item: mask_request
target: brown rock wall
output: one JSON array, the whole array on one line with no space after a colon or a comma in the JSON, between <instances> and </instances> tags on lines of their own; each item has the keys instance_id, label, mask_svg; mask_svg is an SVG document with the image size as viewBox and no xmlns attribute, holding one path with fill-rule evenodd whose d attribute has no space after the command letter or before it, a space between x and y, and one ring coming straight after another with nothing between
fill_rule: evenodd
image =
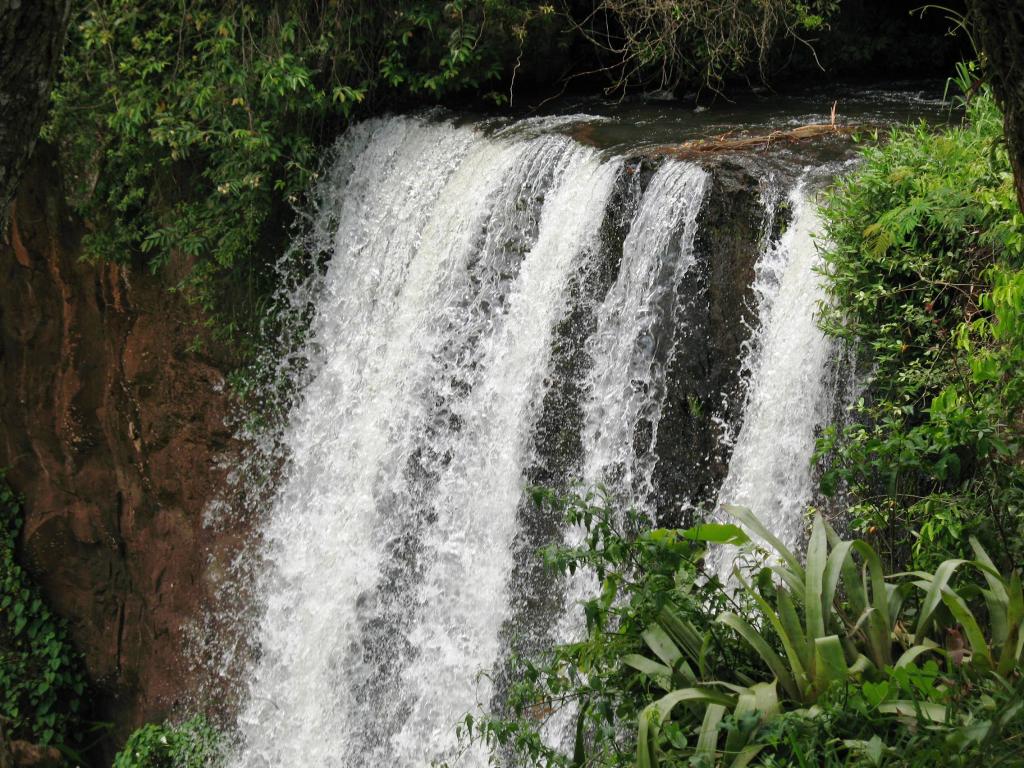
<instances>
[{"instance_id":1,"label":"brown rock wall","mask_svg":"<svg viewBox=\"0 0 1024 768\"><path fill-rule=\"evenodd\" d=\"M237 450L225 421L228 405L217 361L187 351L197 332L191 308L146 271L113 265L92 265L79 260L82 227L65 208L53 164L41 157L28 173L12 209L9 242L0 243L0 467L8 467L7 481L27 499L21 558L41 586L52 607L69 621L73 641L81 651L99 696L97 716L115 721L115 742L140 722L164 718L196 684L185 655L185 627L197 617L209 596L204 573L207 561L231 554L232 537L202 528L202 511L223 485L222 463Z\"/></svg>"}]
</instances>

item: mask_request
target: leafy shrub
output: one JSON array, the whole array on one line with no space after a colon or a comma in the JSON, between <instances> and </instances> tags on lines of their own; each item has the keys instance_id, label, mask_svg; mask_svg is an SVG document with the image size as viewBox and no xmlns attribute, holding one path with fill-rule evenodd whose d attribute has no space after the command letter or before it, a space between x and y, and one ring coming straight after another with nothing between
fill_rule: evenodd
<instances>
[{"instance_id":1,"label":"leafy shrub","mask_svg":"<svg viewBox=\"0 0 1024 768\"><path fill-rule=\"evenodd\" d=\"M1011 759L1024 741L1024 705L1019 701L1024 600L1019 573L1002 576L978 544L975 560L946 562L933 573L885 574L880 557L863 541L843 541L819 517L814 521L806 566L772 537L747 510L733 510L746 527L771 545L770 557L734 525L705 525L684 531L631 531L601 497L555 501L549 495L541 499L586 527L587 537L581 546L548 549L548 563L567 572L585 566L599 576L598 594L586 603L587 635L582 641L558 647L542 660L522 660L508 713L482 720L466 719L463 735L487 743L496 759L515 765L576 766L697 766L886 765L890 766L965 765L982 757ZM724 588L715 575L703 572L702 557L706 543L740 545L739 592ZM567 706L576 714L576 738L571 754L544 740L545 723Z\"/></svg>"},{"instance_id":2,"label":"leafy shrub","mask_svg":"<svg viewBox=\"0 0 1024 768\"><path fill-rule=\"evenodd\" d=\"M223 763L220 734L201 716L195 716L176 726L151 724L143 725L131 735L122 750L115 757L113 768L214 768Z\"/></svg>"},{"instance_id":3,"label":"leafy shrub","mask_svg":"<svg viewBox=\"0 0 1024 768\"><path fill-rule=\"evenodd\" d=\"M0 474L0 716L7 721L10 737L51 745L65 746L78 741L86 685L78 655L71 648L64 624L51 613L22 567L15 562L15 546L22 523L21 503Z\"/></svg>"},{"instance_id":4,"label":"leafy shrub","mask_svg":"<svg viewBox=\"0 0 1024 768\"><path fill-rule=\"evenodd\" d=\"M554 15L550 6L519 0L454 0L445 4L420 0L363 0L327 3L190 0L91 0L77 5L46 135L59 145L74 204L90 225L83 245L87 256L125 263L139 258L156 271L178 251L188 265L179 287L215 317L219 335L237 340L260 319L273 263L282 248L283 213L306 193L318 166L319 146L335 136L353 115L417 99L430 101L469 90L486 90L523 50L533 32L546 32Z\"/></svg>"},{"instance_id":5,"label":"leafy shrub","mask_svg":"<svg viewBox=\"0 0 1024 768\"><path fill-rule=\"evenodd\" d=\"M829 298L820 308L823 329L849 343L870 375L866 395L853 406L849 423L830 430L819 445L819 454L834 457L822 484L828 493L845 484L851 494L854 527L871 537L891 565L908 562L929 569L948 557L970 555L969 538L976 535L1004 567L1024 563L1024 324L1024 214L1018 209L1002 132L1002 118L989 93L984 90L968 104L965 124L936 133L926 127L894 132L884 146L865 149L863 166L836 184L824 208L827 243L823 264Z\"/></svg>"}]
</instances>

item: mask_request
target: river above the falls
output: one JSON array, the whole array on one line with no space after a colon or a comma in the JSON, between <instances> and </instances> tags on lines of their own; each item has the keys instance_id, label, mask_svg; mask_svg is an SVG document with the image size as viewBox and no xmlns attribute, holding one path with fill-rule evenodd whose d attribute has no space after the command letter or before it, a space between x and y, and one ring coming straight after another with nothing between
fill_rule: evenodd
<instances>
[{"instance_id":1,"label":"river above the falls","mask_svg":"<svg viewBox=\"0 0 1024 768\"><path fill-rule=\"evenodd\" d=\"M678 99L662 94L611 99L596 97L556 99L536 106L517 105L516 117L492 118L461 116L490 130L559 130L599 149L626 154L697 139L736 138L767 135L807 125L831 123L834 104L836 125L856 128L866 136L873 130L885 130L892 126L923 121L932 125L947 123L961 112L947 97L944 81L914 81L858 85L837 84L778 93L763 89L740 94L733 98L702 98L698 105L693 97ZM849 155L837 142L821 141L805 143L790 154L785 146L778 147L793 163L834 160Z\"/></svg>"}]
</instances>

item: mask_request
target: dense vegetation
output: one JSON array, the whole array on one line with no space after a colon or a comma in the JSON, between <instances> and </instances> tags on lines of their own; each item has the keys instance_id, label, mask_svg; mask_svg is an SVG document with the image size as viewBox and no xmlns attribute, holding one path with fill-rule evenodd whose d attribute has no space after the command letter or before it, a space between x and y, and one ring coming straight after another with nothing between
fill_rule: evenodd
<instances>
[{"instance_id":1,"label":"dense vegetation","mask_svg":"<svg viewBox=\"0 0 1024 768\"><path fill-rule=\"evenodd\" d=\"M1002 116L987 93L970 101L965 125L937 134L924 127L894 133L884 146L866 149L864 166L838 183L825 205L826 231L833 245L825 251L825 271L831 302L823 307L824 328L852 345L871 374L867 395L856 404L849 424L834 428L821 446L822 454L836 448L834 466L825 476L827 491L845 485L850 494L853 526L872 537L892 565L932 568L945 558L970 556L969 538L976 535L1004 569L1024 564L1024 368L1024 215L1017 206L1011 170L1002 137Z\"/></svg>"},{"instance_id":2,"label":"dense vegetation","mask_svg":"<svg viewBox=\"0 0 1024 768\"><path fill-rule=\"evenodd\" d=\"M732 509L738 520L770 546L771 556L754 546L740 527L708 524L689 530L635 531L639 521L612 509L601 496L562 499L541 493L538 500L589 531L582 547L549 549L548 562L564 573L588 567L599 575L600 593L586 603L588 636L581 642L557 648L543 660L520 660L520 674L504 718L465 721L464 737L485 742L501 765L586 766L966 766L985 758L995 765L1016 765L1024 742L1024 703L1020 702L1024 600L1019 571L1004 577L977 543L972 561L949 560L933 573L888 574L874 550L863 541L843 541L818 515L814 519L805 564L776 540L748 510ZM707 543L740 546L744 566L734 572L742 587L736 592L703 567ZM576 737L570 750L550 748L540 732L564 709L574 715Z\"/></svg>"},{"instance_id":3,"label":"dense vegetation","mask_svg":"<svg viewBox=\"0 0 1024 768\"><path fill-rule=\"evenodd\" d=\"M589 531L583 546L547 549L546 562L563 574L589 568L600 585L586 605L587 638L539 658L518 660L518 682L502 716L464 723L463 738L485 743L499 764L559 766L843 766L1020 765L1024 747L1024 593L1021 585L1022 521L1021 400L1024 384L1024 217L1017 207L999 110L983 88L968 104L964 125L936 133L924 126L894 133L884 145L867 147L861 168L836 184L824 203L827 239L823 272L830 296L821 313L822 327L854 348L870 379L847 424L832 428L819 445L819 458L831 462L823 482L828 492L842 486L853 503L852 527L869 540L845 540L815 514L804 561L789 551L745 509L731 511L770 551L763 551L739 526L710 524L687 530L645 530L645 520L615 509L601 496L562 498L542 492L535 500ZM737 592L704 559L707 544L738 546ZM541 733L565 711L576 719L575 742L569 749L554 749Z\"/></svg>"},{"instance_id":4,"label":"dense vegetation","mask_svg":"<svg viewBox=\"0 0 1024 768\"><path fill-rule=\"evenodd\" d=\"M15 546L22 523L21 503L0 474L0 718L5 721L5 731L10 738L27 740L65 748L82 743L81 723L86 685L80 660L69 644L65 626L45 605L39 592L23 569L15 560Z\"/></svg>"},{"instance_id":5,"label":"dense vegetation","mask_svg":"<svg viewBox=\"0 0 1024 768\"><path fill-rule=\"evenodd\" d=\"M196 716L176 726L149 724L143 726L134 732L114 759L113 768L210 768L221 763L221 735L201 716Z\"/></svg>"},{"instance_id":6,"label":"dense vegetation","mask_svg":"<svg viewBox=\"0 0 1024 768\"><path fill-rule=\"evenodd\" d=\"M724 0L706 10L688 9L683 16L657 3L584 3L531 0L359 0L355 2L254 2L89 0L77 6L46 136L59 146L74 205L90 226L84 245L88 257L164 269L171 283L201 304L218 336L235 341L238 353L251 352L248 336L264 317L292 206L300 203L316 173L321 146L339 133L349 120L393 108L469 99L477 105L508 103L520 82L556 89L578 55L608 73L616 85L718 83L726 73L742 71L783 34L819 27L835 2L780 0L760 4ZM612 52L601 59L586 39ZM626 30L625 42L612 29Z\"/></svg>"},{"instance_id":7,"label":"dense vegetation","mask_svg":"<svg viewBox=\"0 0 1024 768\"><path fill-rule=\"evenodd\" d=\"M420 96L433 100L461 91L485 89L528 38L549 30L550 7L531 3L465 0L444 4L425 2L263 3L160 0L143 4L122 0L94 0L79 5L46 135L59 144L73 202L91 226L84 244L87 257L121 262L144 261L153 271L163 268L177 253L186 262L171 273L190 297L201 302L220 334L237 341L265 309L260 302L270 291L270 263L281 253L284 211L306 193L318 167L319 145L338 133L354 111L364 114ZM505 96L487 91L494 100Z\"/></svg>"}]
</instances>

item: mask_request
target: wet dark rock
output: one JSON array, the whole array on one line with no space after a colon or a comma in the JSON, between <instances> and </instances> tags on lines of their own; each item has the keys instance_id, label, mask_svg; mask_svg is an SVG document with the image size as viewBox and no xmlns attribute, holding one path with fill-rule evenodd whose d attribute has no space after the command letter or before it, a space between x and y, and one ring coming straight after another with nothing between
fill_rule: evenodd
<instances>
[{"instance_id":1,"label":"wet dark rock","mask_svg":"<svg viewBox=\"0 0 1024 768\"><path fill-rule=\"evenodd\" d=\"M658 460L654 476L658 522L668 525L690 525L695 510L711 505L728 469L732 445L722 437L726 429L734 435L739 431L746 389L741 375L744 347L757 323L753 286L755 265L764 243L765 210L761 200L760 177L755 170L730 160L711 167L711 185L700 216L695 249L697 264L676 288L675 341L668 367L667 393L659 426L656 449Z\"/></svg>"}]
</instances>

